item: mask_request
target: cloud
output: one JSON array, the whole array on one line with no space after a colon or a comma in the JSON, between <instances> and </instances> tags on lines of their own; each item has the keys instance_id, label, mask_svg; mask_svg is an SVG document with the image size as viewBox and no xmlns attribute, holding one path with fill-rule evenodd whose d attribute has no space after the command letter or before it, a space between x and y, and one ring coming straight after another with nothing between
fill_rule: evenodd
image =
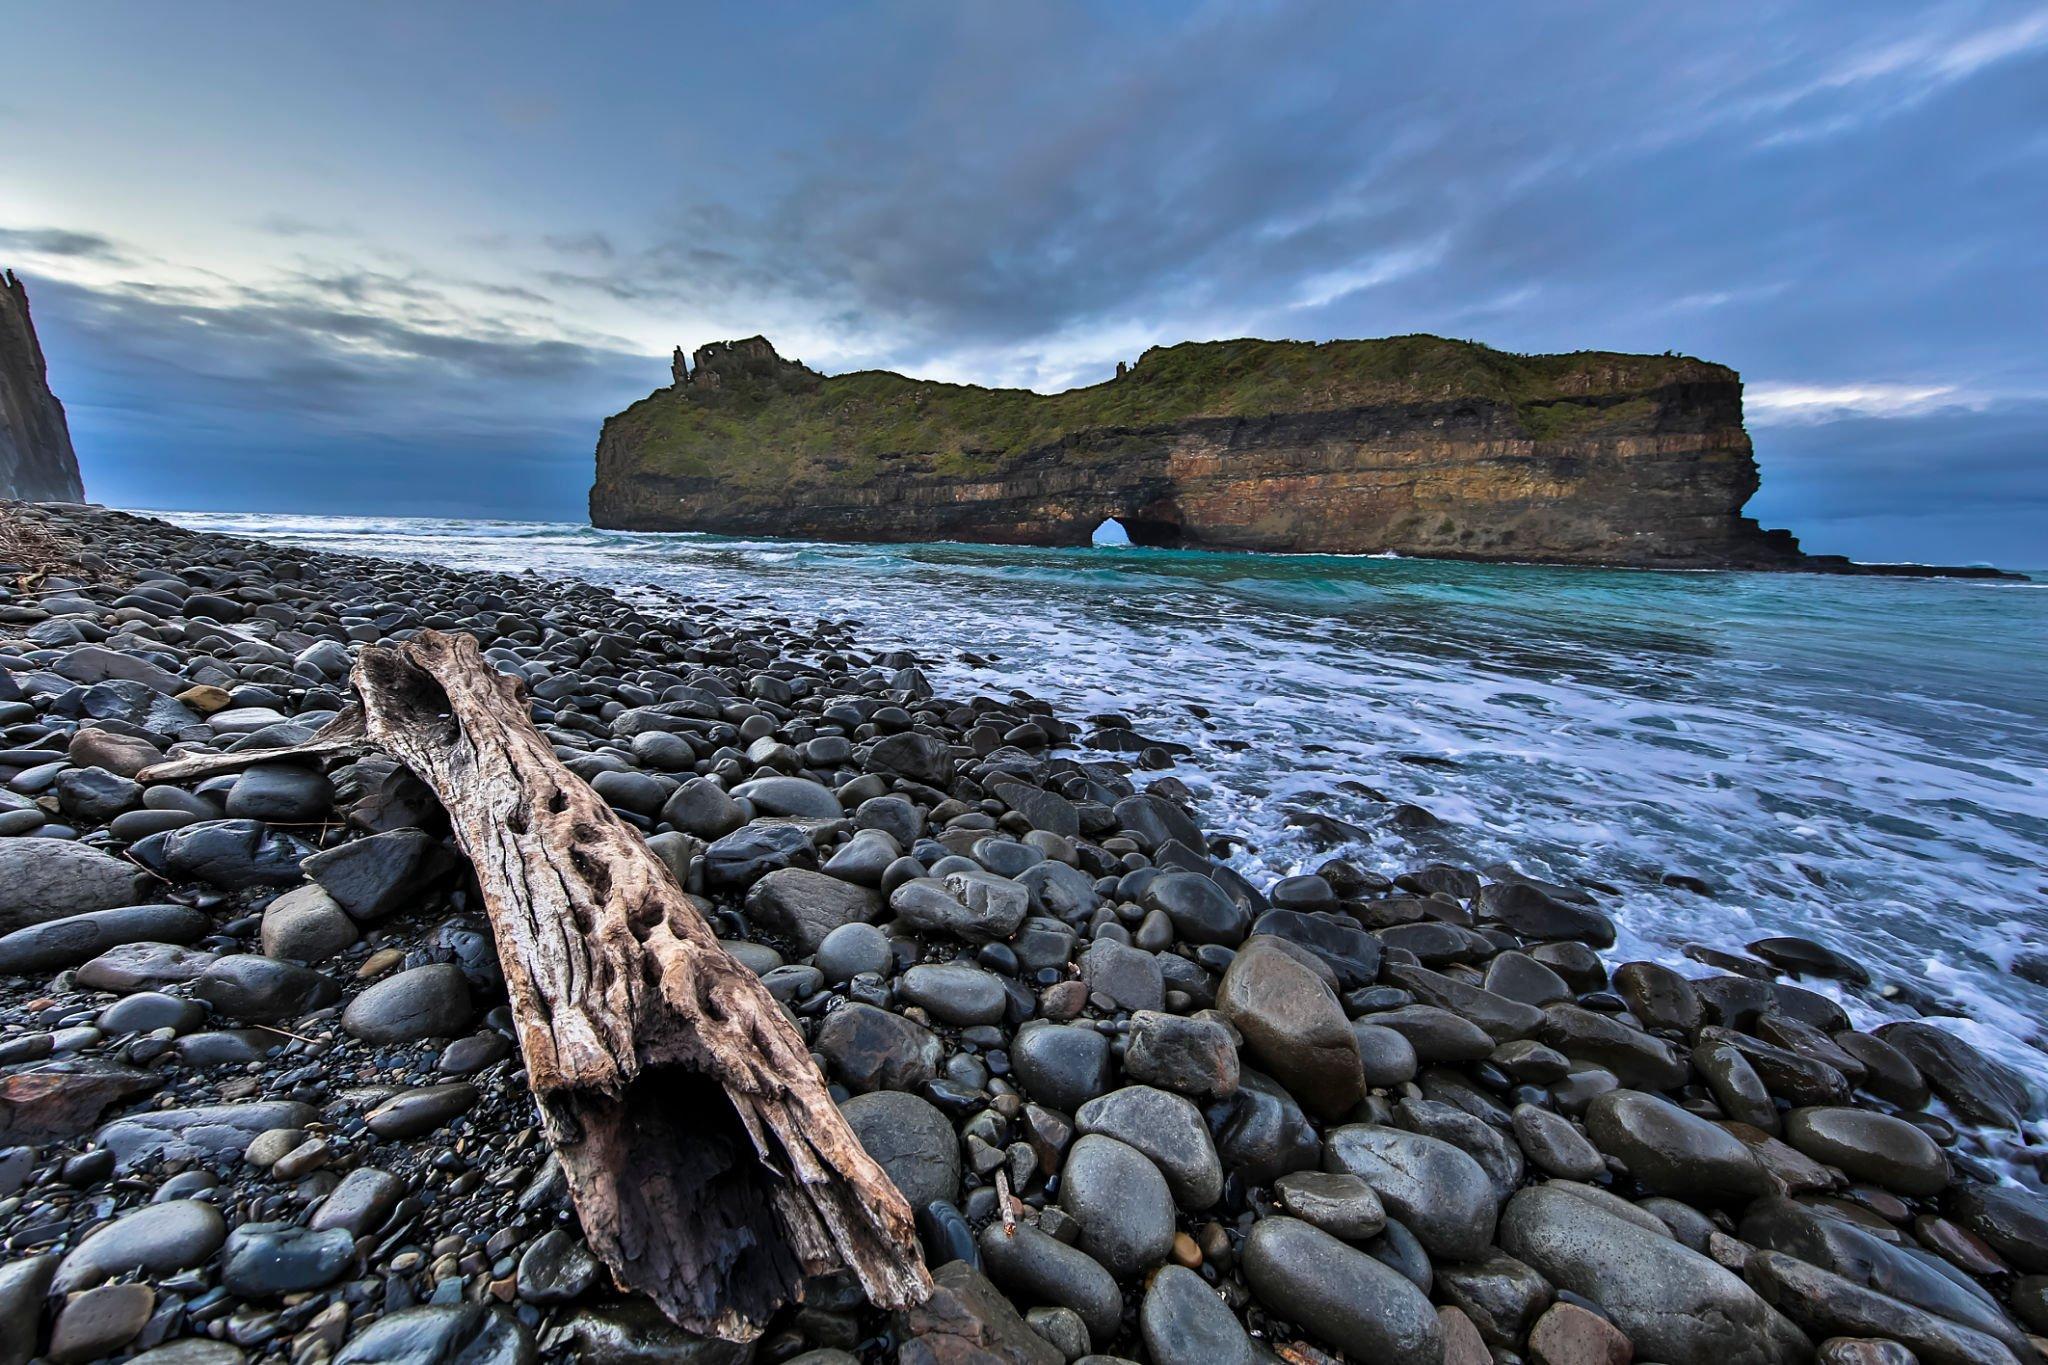
<instances>
[{"instance_id":1,"label":"cloud","mask_svg":"<svg viewBox=\"0 0 2048 1365\"><path fill-rule=\"evenodd\" d=\"M65 229L13 229L0 227L0 251L15 251L39 257L89 260L113 264L123 263L127 258L109 238L97 233Z\"/></svg>"},{"instance_id":2,"label":"cloud","mask_svg":"<svg viewBox=\"0 0 2048 1365\"><path fill-rule=\"evenodd\" d=\"M1954 385L1922 385L1875 383L1824 385L1767 384L1748 385L1744 395L1745 414L1752 425L1797 422L1829 422L1851 417L1893 418L1920 414L1941 406L1969 406Z\"/></svg>"},{"instance_id":3,"label":"cloud","mask_svg":"<svg viewBox=\"0 0 2048 1365\"><path fill-rule=\"evenodd\" d=\"M2048 74L2048 7L1878 0L1842 16L1773 0L1746 6L1505 8L1480 25L1439 9L1308 0L1157 10L1050 3L867 13L795 26L741 15L585 16L541 40L508 24L448 84L414 83L386 144L370 107L342 153L365 168L360 196L271 203L269 181L223 196L264 225L263 259L222 279L169 270L152 224L64 223L115 237L149 264L68 275L94 284L69 359L130 381L96 388L101 412L135 411L164 393L177 413L287 442L294 421L415 452L448 442L451 463L474 470L470 440L528 449L544 430L563 468L584 463L598 418L659 380L668 347L760 332L821 369L887 367L935 377L1051 389L1098 380L1150 344L1238 334L1327 338L1434 330L1518 351L1674 349L1734 365L1747 378L1767 500L1785 488L1808 500L1782 521L1834 518L1875 499L1893 521L2000 484L1973 504L1995 521L2042 489L2039 302L2048 285L2048 140L2035 131ZM336 74L293 68L291 79L346 107ZM320 138L278 123L295 159L317 165Z\"/></svg>"}]
</instances>

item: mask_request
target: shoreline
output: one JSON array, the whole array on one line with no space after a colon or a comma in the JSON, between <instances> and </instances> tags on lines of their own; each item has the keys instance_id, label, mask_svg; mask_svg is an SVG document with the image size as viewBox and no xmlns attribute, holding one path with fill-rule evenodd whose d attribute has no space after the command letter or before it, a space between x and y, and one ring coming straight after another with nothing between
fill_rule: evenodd
<instances>
[{"instance_id":1,"label":"shoreline","mask_svg":"<svg viewBox=\"0 0 2048 1365\"><path fill-rule=\"evenodd\" d=\"M1878 1219L1882 1247L1925 1247L2044 1329L2039 1240L2048 1206L1985 1195L1970 1138L1914 1103L1927 1083L1980 1123L2039 1103L2024 1081L1920 1024L1851 1036L1834 1003L1745 958L1708 988L1646 964L1611 972L1588 948L1613 930L1585 891L1427 867L1389 883L1347 863L1259 888L1214 861L1172 778L1146 783L1143 735L1113 724L1088 735L1026 697L941 700L908 653L865 654L845 626L740 626L673 594L674 621L593 585L284 548L100 510L5 509L98 538L125 584L15 591L0 612L10 676L36 680L8 709L11 805L0 855L55 823L161 873L151 931L193 931L166 951L91 939L92 956L5 978L8 1070L90 1077L107 1104L76 1132L39 1141L0 1231L57 1230L16 1253L74 1249L104 1216L136 1216L169 1179L260 1227L159 1272L145 1327L247 1338L241 1349L348 1358L415 1304L445 1331L469 1301L503 1348L606 1359L606 1333L660 1341L659 1325L606 1304L557 1195L551 1205L517 1061L491 1017L493 954L448 848L394 773L284 771L152 796L119 770L148 748L274 740L341 704L348 646L450 618L532 676L542 722L602 794L639 826L797 1018L900 1187L951 1195L926 1222L928 1259L974 1249L1014 1307L964 1270L941 1278L943 1303L881 1322L829 1285L767 1345L938 1361L964 1318L1019 1360L1051 1360L1052 1341L1162 1361L1177 1343L1295 1342L1418 1365L1479 1365L1474 1347L1578 1363L1539 1344L1616 1332L1665 1365L1796 1359L1870 1306L1837 1283L1778 1265L1776 1251L1849 1275L1838 1228ZM420 824L422 851L382 906L313 893L291 840L355 850ZM253 1163L230 1139L174 1173L145 1154L151 1089L185 1104L301 1105L225 1126L275 1159ZM2031 1350L2000 1309L1923 1282L1885 1321L1924 1351L1948 1349L1964 1327ZM251 1243L334 1277L286 1292L239 1278ZM361 1000L381 993L431 1017L437 1031L384 1042ZM170 682L224 689L229 704L187 722L163 704ZM347 1180L391 1192L364 1227L331 1221ZM1723 1325L1697 1337L1666 1322L1677 1282ZM1789 939L1772 951L1802 971L1855 975L1855 964ZM1001 1169L1022 1196L1029 1234L1003 1238L992 1178ZM250 1026L287 1030L276 1053L245 1037L239 1063L207 1059ZM1072 760L1074 738L1114 743L1136 770ZM101 1025L106 981L149 1029ZM191 561L199 580L145 592L146 574ZM277 949L339 944L311 965ZM1612 1270L1573 1238L1635 1264Z\"/></svg>"},{"instance_id":2,"label":"shoreline","mask_svg":"<svg viewBox=\"0 0 2048 1365\"><path fill-rule=\"evenodd\" d=\"M1824 578L1865 577L1928 581L1946 580L2024 583L2037 586L2048 570L2040 567L2007 569L1987 564L1945 566L1912 561L1884 562L1855 560L1847 556L1827 554L1805 556L1821 563L1780 566L1750 564L1686 565L1605 564L1470 556L1377 552L1278 551L1196 546L1147 546L1124 544L1059 546L963 540L841 542L762 534L739 535L709 530L602 527L586 522L417 515L382 517L359 514L307 514L204 509L107 509L159 520L181 517L284 517L317 516L376 522L447 522L476 525L549 527L631 536L692 536L772 544L835 546L867 544L901 549L923 546L1072 553L1096 550L1213 556L1221 558L1249 557L1287 561L1328 559L1343 562L1384 562L1641 573L1786 575L1807 574Z\"/></svg>"}]
</instances>

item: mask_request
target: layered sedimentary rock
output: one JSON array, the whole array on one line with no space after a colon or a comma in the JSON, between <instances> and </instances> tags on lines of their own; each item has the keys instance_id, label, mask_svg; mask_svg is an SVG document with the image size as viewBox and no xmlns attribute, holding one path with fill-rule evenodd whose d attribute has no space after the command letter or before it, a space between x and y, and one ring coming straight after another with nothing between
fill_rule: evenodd
<instances>
[{"instance_id":1,"label":"layered sedimentary rock","mask_svg":"<svg viewBox=\"0 0 2048 1365\"><path fill-rule=\"evenodd\" d=\"M12 272L0 272L0 497L36 501L82 501L85 495L63 408L49 389L45 362L30 314L25 287Z\"/></svg>"},{"instance_id":2,"label":"layered sedimentary rock","mask_svg":"<svg viewBox=\"0 0 2048 1365\"><path fill-rule=\"evenodd\" d=\"M763 337L702 347L688 366L677 352L674 383L607 421L599 444L590 515L597 526L886 541L950 539L1048 545L1086 545L1099 524L1113 517L1141 544L1300 552L1381 553L1630 565L1785 567L1802 561L1795 540L1741 515L1759 480L1742 417L1740 378L1729 368L1686 357L1596 353L1519 357L1467 342L1418 336L1318 344L1243 340L1155 348L1107 383L1051 395L920 381L881 371L827 377L779 356Z\"/></svg>"}]
</instances>

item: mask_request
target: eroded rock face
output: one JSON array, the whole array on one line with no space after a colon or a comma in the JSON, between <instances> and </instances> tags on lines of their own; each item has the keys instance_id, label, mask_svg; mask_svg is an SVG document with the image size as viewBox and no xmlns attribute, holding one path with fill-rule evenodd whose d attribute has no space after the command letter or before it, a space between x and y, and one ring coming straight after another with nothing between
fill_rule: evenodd
<instances>
[{"instance_id":1,"label":"eroded rock face","mask_svg":"<svg viewBox=\"0 0 2048 1365\"><path fill-rule=\"evenodd\" d=\"M72 502L83 501L84 491L63 408L48 387L45 361L30 317L26 289L12 272L0 273L0 498Z\"/></svg>"},{"instance_id":2,"label":"eroded rock face","mask_svg":"<svg viewBox=\"0 0 2048 1365\"><path fill-rule=\"evenodd\" d=\"M877 540L957 539L1051 545L1084 545L1104 518L1119 518L1135 542L1273 551L1376 552L1627 564L1781 564L1798 559L1795 541L1739 515L1759 484L1733 370L1689 358L1598 353L1520 358L1470 343L1423 337L1322 343L1231 341L1156 348L1112 382L1053 395L929 383L877 371L828 378L778 356L764 338L705 346L677 382L606 422L590 509L598 526Z\"/></svg>"}]
</instances>

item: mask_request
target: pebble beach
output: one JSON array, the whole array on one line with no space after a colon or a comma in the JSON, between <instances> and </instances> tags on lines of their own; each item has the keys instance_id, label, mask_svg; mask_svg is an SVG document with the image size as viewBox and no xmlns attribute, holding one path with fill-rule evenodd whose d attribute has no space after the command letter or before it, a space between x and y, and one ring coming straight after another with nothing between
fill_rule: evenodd
<instances>
[{"instance_id":1,"label":"pebble beach","mask_svg":"<svg viewBox=\"0 0 2048 1365\"><path fill-rule=\"evenodd\" d=\"M1249 877L1229 864L1236 832L1206 827L1171 747L1119 712L1059 715L1026 677L958 693L917 653L874 646L848 623L732 613L688 595L267 545L90 507L4 504L0 524L0 1364L140 1359L159 1365L573 1360L1034 1365L1347 1360L1382 1365L1910 1365L2001 1365L2038 1360L2048 1328L2048 1199L2040 1195L2039 1087L1944 1024L1940 1005L1839 948L1787 933L1696 955L1685 972L1615 951L1630 936L1601 887L1446 861L1383 870L1336 858L1284 878ZM147 781L151 766L205 752L286 749L345 708L354 654L426 628L470 634L524 692L556 755L645 837L722 941L790 1013L853 1129L914 1209L934 1297L885 1315L844 1276L821 1278L754 1343L694 1339L616 1289L588 1247L527 1091L487 912L432 793L391 758L275 762L200 781Z\"/></svg>"}]
</instances>

